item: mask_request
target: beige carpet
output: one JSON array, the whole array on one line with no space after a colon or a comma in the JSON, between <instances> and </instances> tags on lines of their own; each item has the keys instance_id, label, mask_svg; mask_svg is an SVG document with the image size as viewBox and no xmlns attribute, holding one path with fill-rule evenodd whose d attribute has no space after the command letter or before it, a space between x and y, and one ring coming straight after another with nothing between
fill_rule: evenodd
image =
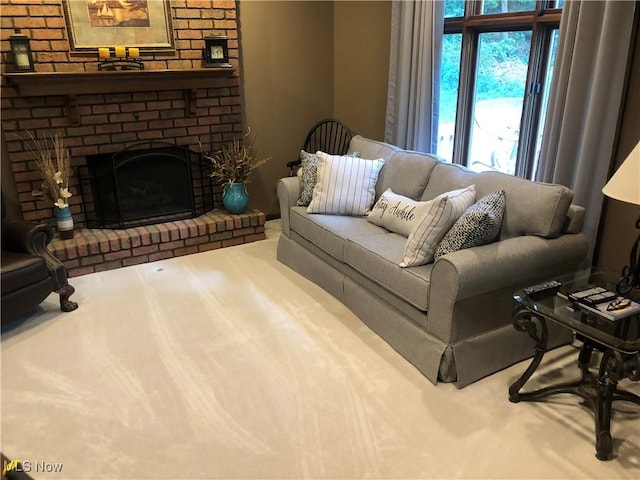
<instances>
[{"instance_id":1,"label":"beige carpet","mask_svg":"<svg viewBox=\"0 0 640 480\"><path fill-rule=\"evenodd\" d=\"M71 479L206 479L385 478L392 479L461 478L541 479L546 478L640 478L640 417L636 406L618 404L613 425L617 458L607 463L595 459L592 415L571 396L558 396L553 402L510 404L506 390L528 364L524 362L460 390L448 384L433 385L335 299L274 260L279 222L268 222L266 241L75 278L77 312L59 314L55 297L49 297L35 317L2 340L2 451L10 457L30 462L34 478ZM547 378L557 379L556 368L575 375L576 350L568 346L548 356ZM42 473L43 465L35 462L62 463L62 473Z\"/></svg>"}]
</instances>

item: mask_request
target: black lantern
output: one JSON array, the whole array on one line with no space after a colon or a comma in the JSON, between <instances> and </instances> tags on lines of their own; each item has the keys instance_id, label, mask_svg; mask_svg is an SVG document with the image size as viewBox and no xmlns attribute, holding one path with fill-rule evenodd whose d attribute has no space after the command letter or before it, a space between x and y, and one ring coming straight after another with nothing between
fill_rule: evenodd
<instances>
[{"instance_id":1,"label":"black lantern","mask_svg":"<svg viewBox=\"0 0 640 480\"><path fill-rule=\"evenodd\" d=\"M35 69L32 55L30 47L30 39L24 34L20 33L20 29L15 29L15 33L9 37L10 46L13 58L13 63L15 71L34 71Z\"/></svg>"},{"instance_id":2,"label":"black lantern","mask_svg":"<svg viewBox=\"0 0 640 480\"><path fill-rule=\"evenodd\" d=\"M204 63L204 67L229 67L233 66L229 63L228 42L228 36L211 36L209 37L204 37L205 43L205 48L203 51Z\"/></svg>"}]
</instances>

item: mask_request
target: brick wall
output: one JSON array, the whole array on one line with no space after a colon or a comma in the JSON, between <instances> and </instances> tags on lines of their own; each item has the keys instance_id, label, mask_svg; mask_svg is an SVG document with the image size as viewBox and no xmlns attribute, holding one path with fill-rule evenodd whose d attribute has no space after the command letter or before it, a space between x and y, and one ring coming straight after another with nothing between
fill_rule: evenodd
<instances>
[{"instance_id":1,"label":"brick wall","mask_svg":"<svg viewBox=\"0 0 640 480\"><path fill-rule=\"evenodd\" d=\"M62 133L70 150L73 168L85 165L85 155L96 153L115 153L140 141L156 140L173 142L199 152L199 141L208 149L218 149L220 143L242 132L241 104L238 74L238 38L235 0L172 0L170 6L176 50L173 54L164 53L142 54L146 70L185 70L202 68L201 53L206 35L226 35L229 39L229 55L235 74L214 79L210 87L197 89L195 115L187 115L183 91L166 89L160 83L155 91L76 95L79 122L75 124L69 119L67 99L62 95L20 97L18 88L2 77L2 128L23 214L26 220L51 219L52 207L50 203L33 197L31 192L40 186L40 177L34 166L25 141L27 130L42 136L58 131ZM17 27L30 38L37 72L80 72L97 70L97 52L86 53L70 52L69 39L61 0L0 0L1 22L0 52L5 60L9 49L8 38ZM84 225L77 174L71 179L71 190L74 194L70 202L76 225Z\"/></svg>"}]
</instances>

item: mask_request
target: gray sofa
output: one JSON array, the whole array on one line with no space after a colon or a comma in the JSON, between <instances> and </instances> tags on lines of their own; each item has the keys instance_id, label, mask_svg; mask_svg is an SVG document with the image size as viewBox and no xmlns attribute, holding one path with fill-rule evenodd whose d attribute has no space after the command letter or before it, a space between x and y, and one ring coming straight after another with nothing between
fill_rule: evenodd
<instances>
[{"instance_id":1,"label":"gray sofa","mask_svg":"<svg viewBox=\"0 0 640 480\"><path fill-rule=\"evenodd\" d=\"M277 250L277 259L317 284L341 301L375 332L432 381L454 382L459 388L533 355L533 340L512 328L511 317L514 290L573 271L586 256L588 240L581 234L584 209L572 204L573 192L565 186L538 183L496 172L474 173L460 166L443 162L428 154L405 151L392 145L355 136L348 150L369 159L384 158L385 162L376 182L376 199L389 187L398 194L417 200L430 200L442 193L475 184L478 198L500 189L506 191L506 207L498 242L449 253L430 264L406 268L398 267L407 238L370 223L365 217L357 217L307 213L306 208L295 206L300 194L300 178L294 177L282 178L277 186L281 212L282 231ZM571 342L572 333L550 324L550 348Z\"/></svg>"}]
</instances>

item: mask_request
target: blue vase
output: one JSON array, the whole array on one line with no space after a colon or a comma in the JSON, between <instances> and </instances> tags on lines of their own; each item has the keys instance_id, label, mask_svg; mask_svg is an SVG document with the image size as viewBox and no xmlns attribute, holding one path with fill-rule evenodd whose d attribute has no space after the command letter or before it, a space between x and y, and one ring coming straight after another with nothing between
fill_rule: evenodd
<instances>
[{"instance_id":1,"label":"blue vase","mask_svg":"<svg viewBox=\"0 0 640 480\"><path fill-rule=\"evenodd\" d=\"M242 214L247 210L249 199L244 183L228 183L224 185L222 196L223 205L230 214Z\"/></svg>"},{"instance_id":2,"label":"blue vase","mask_svg":"<svg viewBox=\"0 0 640 480\"><path fill-rule=\"evenodd\" d=\"M74 224L70 208L68 206L61 208L56 206L54 209L58 233L62 239L69 239L73 238L74 234Z\"/></svg>"}]
</instances>

